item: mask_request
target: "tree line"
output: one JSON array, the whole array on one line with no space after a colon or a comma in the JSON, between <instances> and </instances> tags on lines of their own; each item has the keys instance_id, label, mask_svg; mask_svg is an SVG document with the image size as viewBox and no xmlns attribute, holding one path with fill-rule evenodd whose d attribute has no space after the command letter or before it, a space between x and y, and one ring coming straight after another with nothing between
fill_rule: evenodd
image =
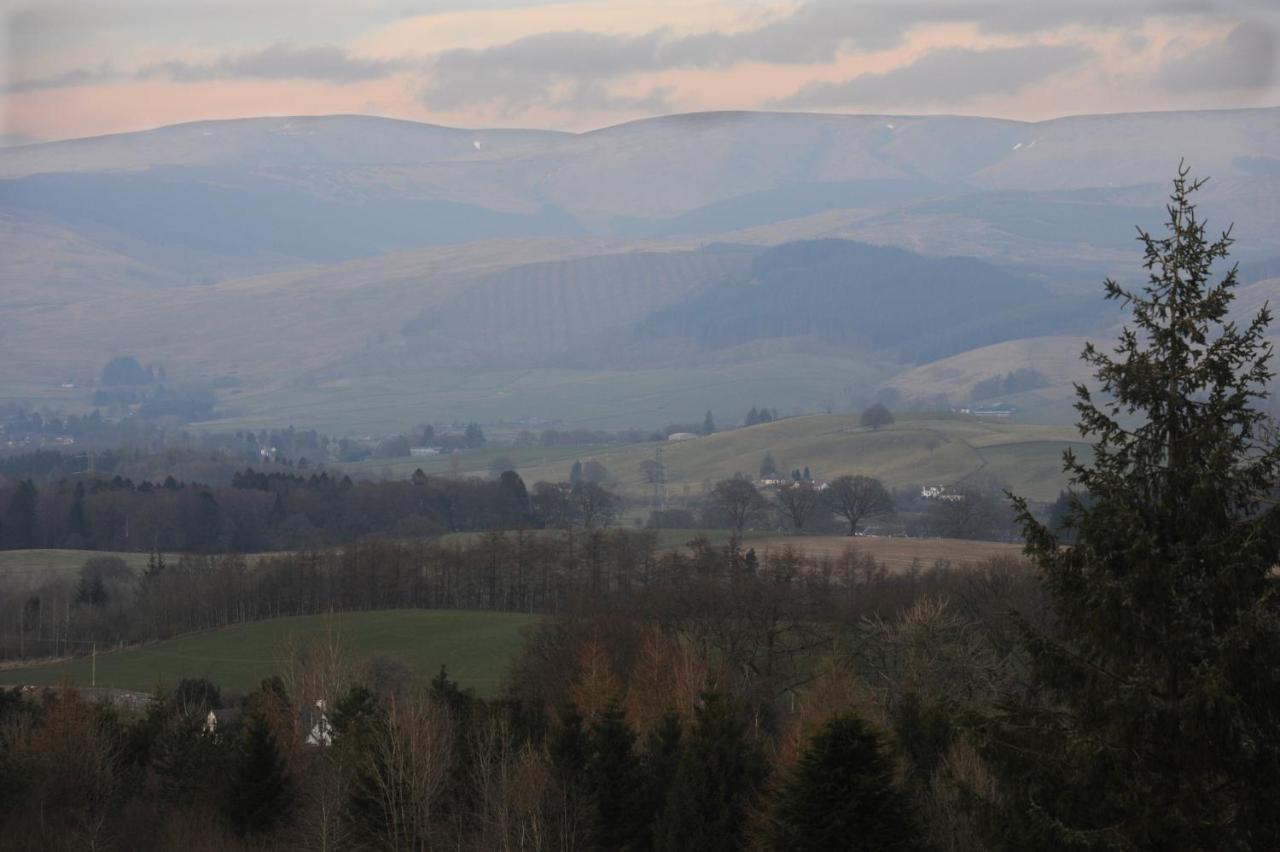
<instances>
[{"instance_id":1,"label":"tree line","mask_svg":"<svg viewBox=\"0 0 1280 852\"><path fill-rule=\"evenodd\" d=\"M409 608L555 613L599 596L625 602L679 582L685 576L779 575L787 578L774 592L798 595L814 607L831 607L865 584L914 583L914 578L890 579L881 565L852 548L840 558L803 556L790 550L758 554L734 541L721 549L698 537L683 549L660 549L655 533L597 528L479 533L453 540L394 540L368 538L342 547L260 556L186 554L175 559L152 553L145 569L137 573L116 556L89 558L75 576L49 576L35 582L16 576L0 583L0 658L56 656L84 653L93 642L102 648L161 639L192 631L275 617L338 612Z\"/></svg>"},{"instance_id":2,"label":"tree line","mask_svg":"<svg viewBox=\"0 0 1280 852\"><path fill-rule=\"evenodd\" d=\"M835 832L862 838L866 848L917 848L926 830L912 815L916 790L897 776L894 740L865 709L837 696L851 687L845 650L917 606L922 598L970 590L987 605L1019 576L1010 565L892 577L852 552L843 565L810 563L790 552L766 560L734 544L665 554L629 579L615 556L606 574L593 580L585 557L573 592L531 636L499 695L482 701L441 674L429 684L414 684L394 662L352 660L337 633L312 645L288 647L282 676L243 696L224 695L215 683L187 681L157 692L142 714L120 713L65 688L32 697L0 692L0 829L9 848L196 848L461 849L739 849L749 842L776 849L817 848ZM476 560L467 604L489 596L487 540L466 548ZM388 564L390 553L369 553L369 563L350 567L353 593L368 567ZM643 548L644 534L610 532ZM518 574L504 574L499 585L518 589ZM252 574L282 570L289 558ZM832 763L856 767L832 776ZM401 571L424 557L404 558ZM390 568L380 579L396 586Z\"/></svg>"},{"instance_id":3,"label":"tree line","mask_svg":"<svg viewBox=\"0 0 1280 852\"><path fill-rule=\"evenodd\" d=\"M507 470L495 479L429 477L417 472L408 480L373 482L331 477L324 472L307 476L295 473L244 469L223 487L180 482L169 476L162 483L92 476L61 480L39 488L31 478L0 484L0 549L69 548L145 552L255 552L309 548L344 543L367 535L428 536L452 532L537 527L590 527L610 524L618 508L618 499L597 482L536 483L531 492L516 473Z\"/></svg>"}]
</instances>

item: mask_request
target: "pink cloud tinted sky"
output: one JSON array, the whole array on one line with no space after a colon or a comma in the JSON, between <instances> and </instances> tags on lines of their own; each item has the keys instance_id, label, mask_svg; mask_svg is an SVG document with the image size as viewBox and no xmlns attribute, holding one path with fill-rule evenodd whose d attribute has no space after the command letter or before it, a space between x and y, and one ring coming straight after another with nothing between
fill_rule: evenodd
<instances>
[{"instance_id":1,"label":"pink cloud tinted sky","mask_svg":"<svg viewBox=\"0 0 1280 852\"><path fill-rule=\"evenodd\" d=\"M579 130L660 113L723 109L774 109L894 113L957 113L1038 119L1073 113L1280 105L1276 66L1280 5L1266 0L1194 4L1017 0L934 0L927 2L660 0L653 2L492 2L403 4L394 0L359 0L330 4L107 0L92 4L47 0L41 3L0 5L0 132L9 142L96 135L200 119L289 114L363 113L464 126L524 126Z\"/></svg>"}]
</instances>

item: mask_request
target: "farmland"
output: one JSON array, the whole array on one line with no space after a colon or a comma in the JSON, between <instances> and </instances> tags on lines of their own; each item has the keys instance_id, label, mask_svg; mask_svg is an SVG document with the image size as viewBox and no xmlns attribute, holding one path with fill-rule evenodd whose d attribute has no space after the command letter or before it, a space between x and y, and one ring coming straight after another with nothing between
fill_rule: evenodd
<instances>
[{"instance_id":1,"label":"farmland","mask_svg":"<svg viewBox=\"0 0 1280 852\"><path fill-rule=\"evenodd\" d=\"M147 692L162 684L171 686L183 677L205 677L231 692L251 691L263 678L283 673L288 642L336 639L356 663L374 656L385 656L406 666L418 682L426 682L446 664L452 677L484 697L496 695L510 662L521 646L523 630L536 622L536 616L502 613L454 611L401 610L279 618L186 635L142 647L97 654L96 685ZM90 685L92 660L84 656L75 660L0 671L0 683L54 685L68 679L75 685Z\"/></svg>"},{"instance_id":2,"label":"farmland","mask_svg":"<svg viewBox=\"0 0 1280 852\"><path fill-rule=\"evenodd\" d=\"M870 555L892 572L906 571L915 565L927 569L940 561L956 564L979 561L998 556L1016 557L1022 554L1022 545L1009 543L940 538L920 538L861 536L853 538L841 536L783 537L779 536L752 540L747 544L758 552L779 551L788 548L809 556L820 557L839 557L851 548L858 553Z\"/></svg>"},{"instance_id":3,"label":"farmland","mask_svg":"<svg viewBox=\"0 0 1280 852\"><path fill-rule=\"evenodd\" d=\"M28 582L38 582L54 576L74 577L87 559L102 557L116 557L122 559L135 571L140 571L146 567L149 557L148 553L99 551L67 549L0 550L0 578L24 580Z\"/></svg>"},{"instance_id":4,"label":"farmland","mask_svg":"<svg viewBox=\"0 0 1280 852\"><path fill-rule=\"evenodd\" d=\"M1086 453L1087 447L1074 429L952 417L909 418L875 431L860 426L857 414L800 416L663 446L669 496L700 493L705 484L740 473L754 478L765 453L770 453L781 471L808 466L817 479L830 479L843 474L859 473L875 476L891 487L926 484L951 484L974 474L990 474L1016 492L1036 500L1052 500L1066 483L1061 472L1061 453L1067 446ZM605 465L622 494L639 497L649 492L641 472L641 462L654 458L655 444L639 444L579 454L581 460L594 459ZM567 466L562 461L554 464L532 464L518 467L525 482L564 480Z\"/></svg>"}]
</instances>

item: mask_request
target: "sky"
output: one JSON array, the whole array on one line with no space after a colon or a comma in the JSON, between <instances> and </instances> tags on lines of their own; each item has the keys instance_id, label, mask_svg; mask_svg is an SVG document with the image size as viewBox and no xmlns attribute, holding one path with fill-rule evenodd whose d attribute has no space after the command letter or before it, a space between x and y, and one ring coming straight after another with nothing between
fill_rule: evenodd
<instances>
[{"instance_id":1,"label":"sky","mask_svg":"<svg viewBox=\"0 0 1280 852\"><path fill-rule=\"evenodd\" d=\"M272 115L360 113L466 127L531 127L581 131L654 115L711 110L778 110L894 114L947 113L1038 120L1071 114L1280 105L1280 0L1107 0L876 0L649 0L410 2L403 0L314 0L305 3L186 0L99 0L88 2L0 0L0 142L11 144L138 130L193 120Z\"/></svg>"}]
</instances>

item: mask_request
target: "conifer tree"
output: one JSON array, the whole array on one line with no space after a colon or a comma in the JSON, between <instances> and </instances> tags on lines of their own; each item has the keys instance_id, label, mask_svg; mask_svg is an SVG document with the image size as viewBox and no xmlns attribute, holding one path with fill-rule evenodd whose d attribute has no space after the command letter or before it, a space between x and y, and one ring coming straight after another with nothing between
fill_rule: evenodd
<instances>
[{"instance_id":1,"label":"conifer tree","mask_svg":"<svg viewBox=\"0 0 1280 852\"><path fill-rule=\"evenodd\" d=\"M583 726L583 718L576 706L571 703L565 703L560 709L558 715L558 724L552 731L547 743L549 755L556 774L564 786L575 788L580 785L587 760L590 747L586 731Z\"/></svg>"},{"instance_id":2,"label":"conifer tree","mask_svg":"<svg viewBox=\"0 0 1280 852\"><path fill-rule=\"evenodd\" d=\"M684 747L661 815L654 828L654 849L711 852L729 852L743 847L744 819L748 807L766 779L768 767L760 748L749 736L736 704L728 695L710 692L704 698Z\"/></svg>"},{"instance_id":3,"label":"conifer tree","mask_svg":"<svg viewBox=\"0 0 1280 852\"><path fill-rule=\"evenodd\" d=\"M73 501L68 514L67 524L69 533L76 538L77 546L88 549L92 549L92 544L90 539L87 513L85 503L85 490L83 480L76 483L73 495Z\"/></svg>"},{"instance_id":4,"label":"conifer tree","mask_svg":"<svg viewBox=\"0 0 1280 852\"><path fill-rule=\"evenodd\" d=\"M678 767L683 744L682 737L683 732L679 715L671 710L662 715L649 731L643 763L649 810L655 822L660 818Z\"/></svg>"},{"instance_id":5,"label":"conifer tree","mask_svg":"<svg viewBox=\"0 0 1280 852\"><path fill-rule=\"evenodd\" d=\"M37 490L31 479L24 479L19 482L9 503L5 519L6 539L5 546L12 549L22 549L35 547L37 534Z\"/></svg>"},{"instance_id":6,"label":"conifer tree","mask_svg":"<svg viewBox=\"0 0 1280 852\"><path fill-rule=\"evenodd\" d=\"M1134 325L1123 331L1113 356L1087 345L1083 356L1096 370L1102 397L1077 386L1080 428L1095 439L1092 459L1064 456L1074 487L1064 525L1076 536L1074 545L1063 548L1057 531L1034 520L1024 500L1015 500L1031 554L1042 570L1057 629L1025 627L1035 680L1029 694L995 732L994 751L1008 774L1008 789L1019 794L1013 810L1033 817L1018 845L1143 848L1280 848L1280 629L1273 567L1280 552L1280 509L1266 499L1280 471L1280 448L1264 440L1265 417L1258 407L1270 379L1267 307L1240 326L1228 316L1237 279L1233 266L1214 284L1212 268L1228 256L1230 230L1211 243L1190 196L1201 186L1180 166L1168 210L1167 234L1157 237L1140 231L1149 281L1137 291L1106 280L1106 296L1130 308Z\"/></svg>"},{"instance_id":7,"label":"conifer tree","mask_svg":"<svg viewBox=\"0 0 1280 852\"><path fill-rule=\"evenodd\" d=\"M781 789L775 806L768 845L773 850L902 850L915 848L907 799L894 781L894 762L886 752L879 736L860 718L850 713L831 719L815 734Z\"/></svg>"},{"instance_id":8,"label":"conifer tree","mask_svg":"<svg viewBox=\"0 0 1280 852\"><path fill-rule=\"evenodd\" d=\"M238 834L245 835L266 833L289 822L292 817L296 802L295 790L286 770L285 762L267 720L263 715L255 713L247 721L245 737L239 757L224 800L223 811Z\"/></svg>"},{"instance_id":9,"label":"conifer tree","mask_svg":"<svg viewBox=\"0 0 1280 852\"><path fill-rule=\"evenodd\" d=\"M717 431L715 422L711 411L709 409L706 413L703 424L702 431L703 435L711 435Z\"/></svg>"},{"instance_id":10,"label":"conifer tree","mask_svg":"<svg viewBox=\"0 0 1280 852\"><path fill-rule=\"evenodd\" d=\"M649 825L652 815L649 809L639 760L634 751L635 735L626 722L624 713L619 703L614 699L606 707L590 728L590 752L585 765L586 791L591 821L590 832L595 848L614 850L638 850L648 848Z\"/></svg>"},{"instance_id":11,"label":"conifer tree","mask_svg":"<svg viewBox=\"0 0 1280 852\"><path fill-rule=\"evenodd\" d=\"M759 474L759 479L771 479L778 477L778 470L777 465L770 451L766 451L760 465Z\"/></svg>"}]
</instances>

